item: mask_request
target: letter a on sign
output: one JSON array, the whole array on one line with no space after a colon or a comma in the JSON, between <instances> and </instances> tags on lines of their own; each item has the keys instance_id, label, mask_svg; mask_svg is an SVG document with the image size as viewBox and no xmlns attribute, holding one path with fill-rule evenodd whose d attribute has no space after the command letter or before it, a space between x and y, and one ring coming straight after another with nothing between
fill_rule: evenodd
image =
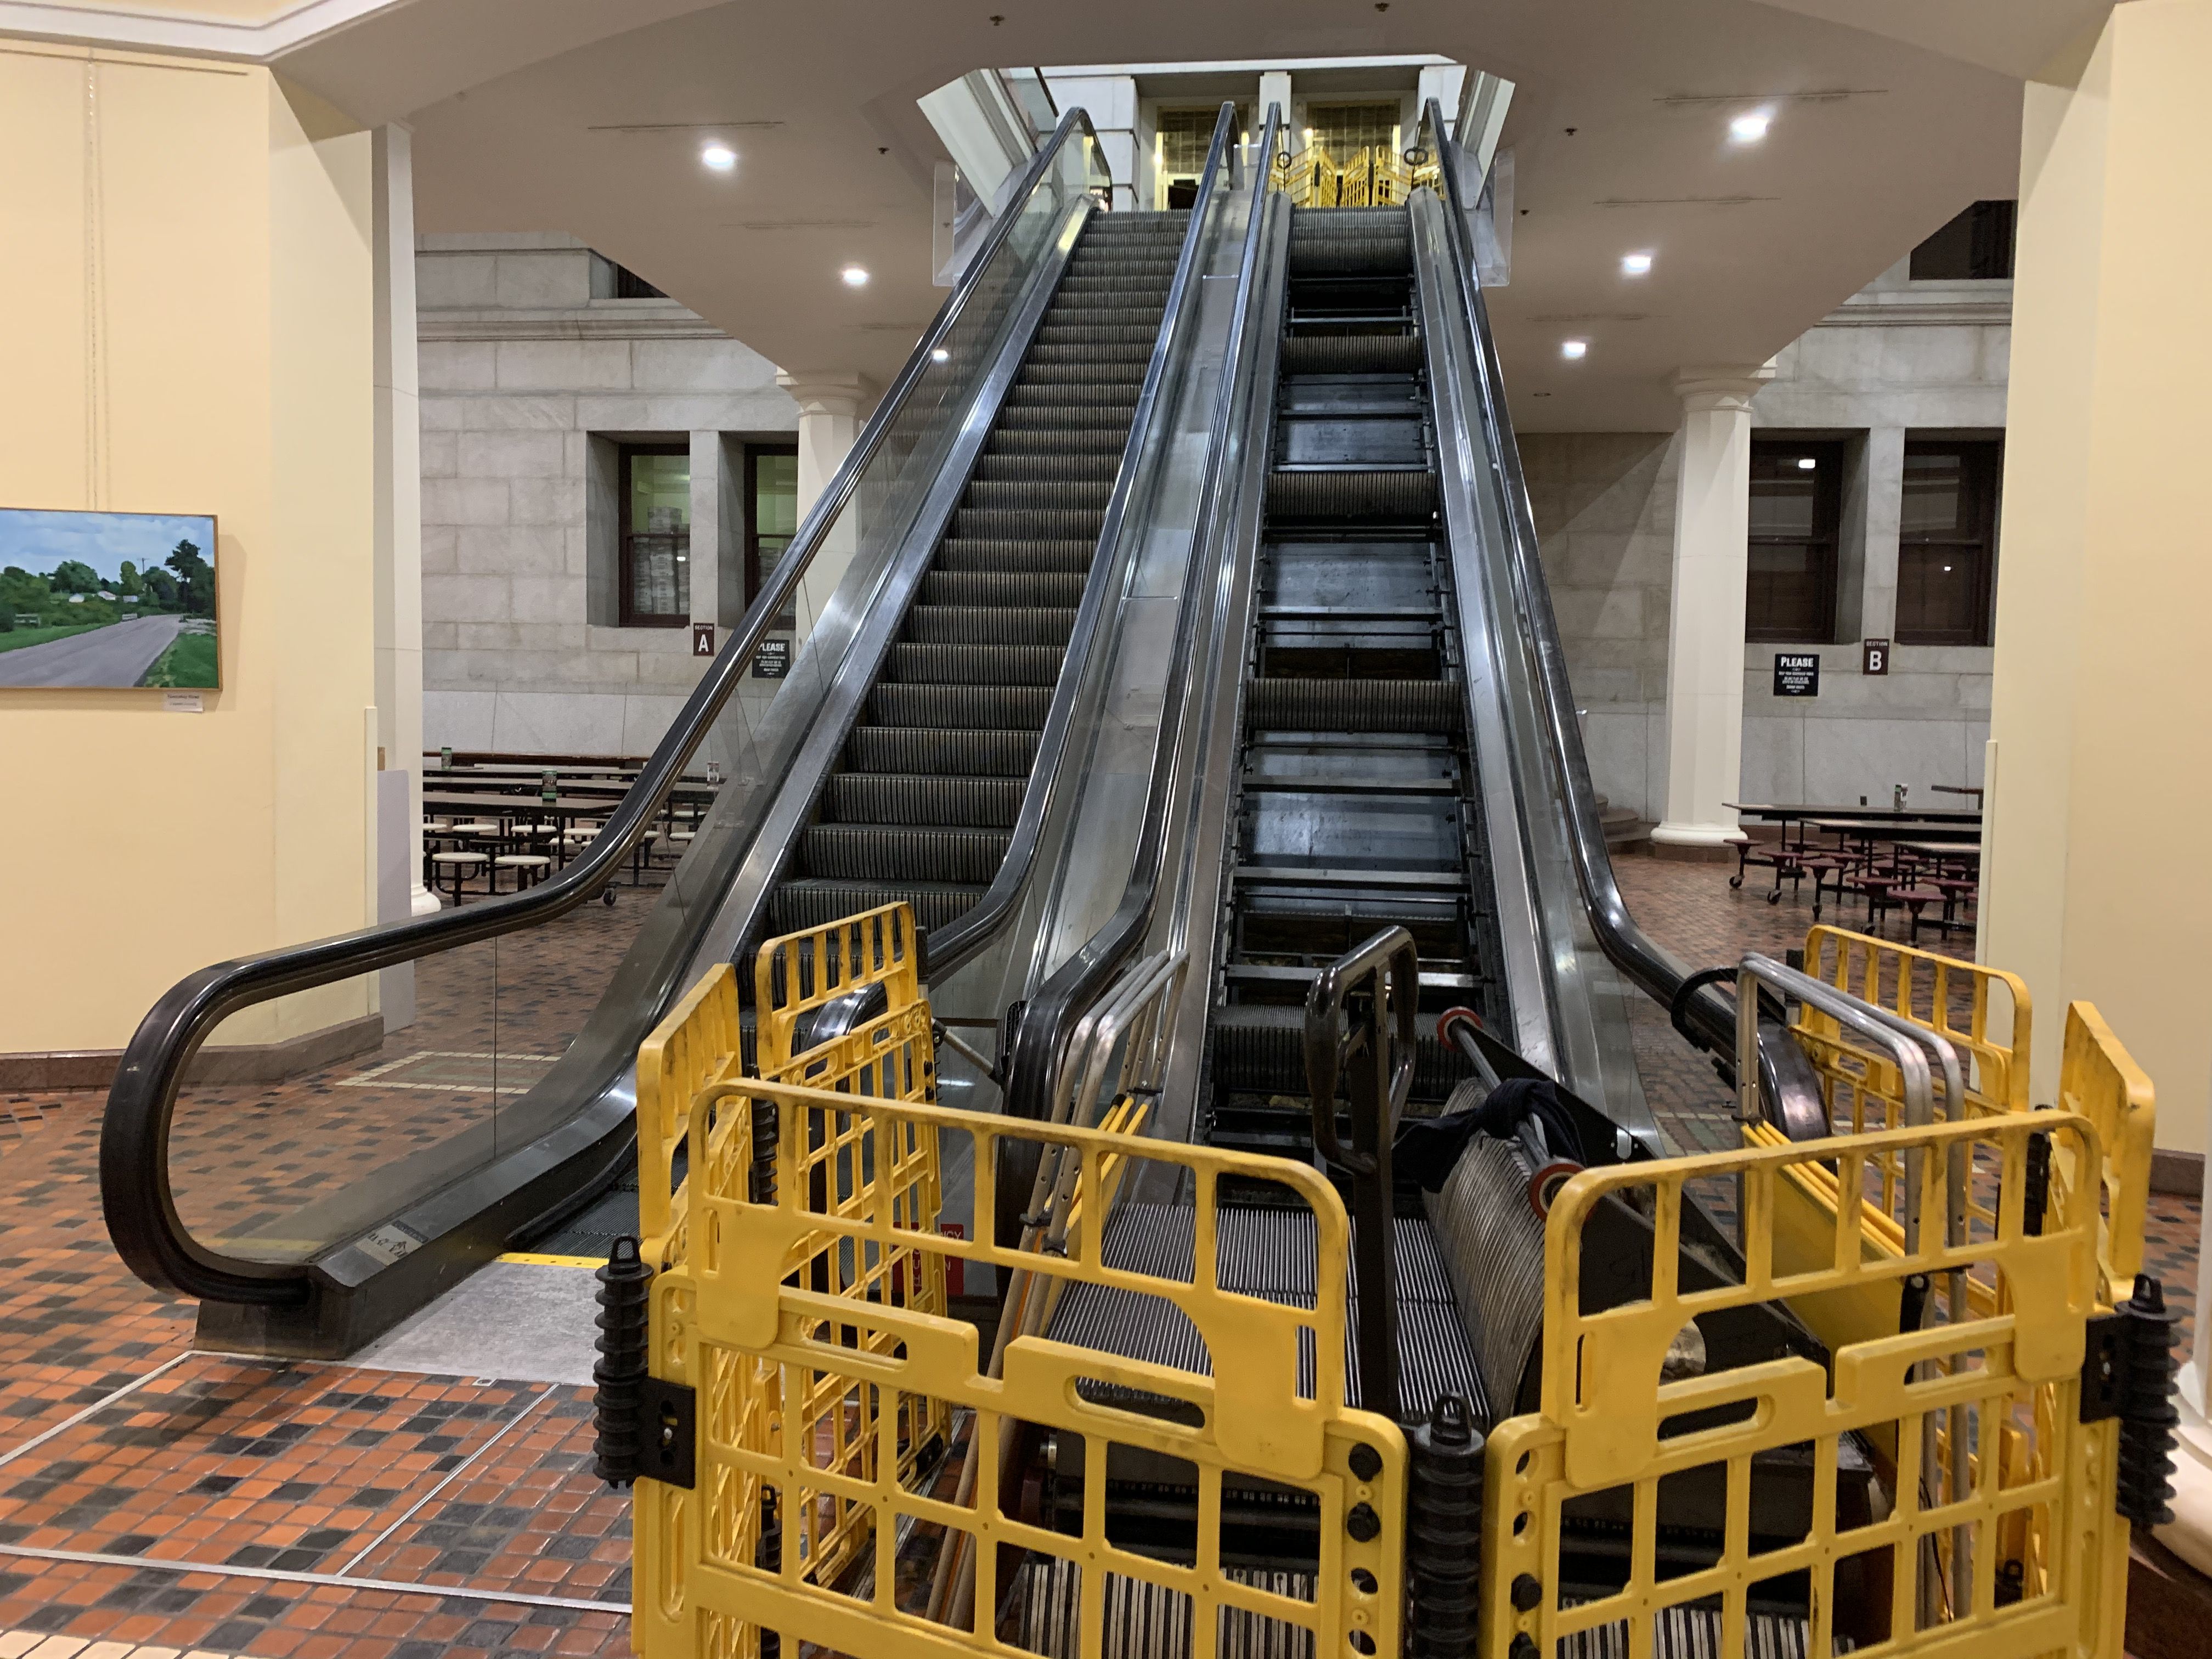
<instances>
[{"instance_id":1,"label":"letter a on sign","mask_svg":"<svg viewBox=\"0 0 2212 1659\"><path fill-rule=\"evenodd\" d=\"M714 654L715 646L714 639L715 625L710 623L693 623L692 627L692 654L696 657L711 657Z\"/></svg>"}]
</instances>

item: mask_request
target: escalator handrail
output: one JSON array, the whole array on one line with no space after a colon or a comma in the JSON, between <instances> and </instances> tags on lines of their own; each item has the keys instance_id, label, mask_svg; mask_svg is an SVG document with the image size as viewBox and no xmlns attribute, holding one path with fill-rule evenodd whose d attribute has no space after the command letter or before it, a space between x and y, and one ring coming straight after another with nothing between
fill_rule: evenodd
<instances>
[{"instance_id":1,"label":"escalator handrail","mask_svg":"<svg viewBox=\"0 0 2212 1659\"><path fill-rule=\"evenodd\" d=\"M1003 1071L1006 1113L1040 1119L1048 1114L1055 1077L1068 1042L1087 1010L1108 990L1121 964L1142 943L1153 913L1168 838L1169 807L1175 793L1164 775L1179 745L1170 738L1188 717L1190 677L1199 670L1190 647L1201 597L1213 588L1193 576L1187 578L1172 650L1187 669L1174 678L1154 744L1153 772L1129 878L1116 908L1103 925L1052 974L1023 1006ZM1253 178L1255 198L1240 258L1237 309L1224 355L1210 450L1200 495L1192 566L1218 538L1209 527L1221 507L1224 425L1231 416L1255 282L1267 191L1267 158L1272 156L1281 121L1280 106L1270 104ZM1226 110L1213 137L1216 151L1223 146Z\"/></svg>"},{"instance_id":2,"label":"escalator handrail","mask_svg":"<svg viewBox=\"0 0 2212 1659\"><path fill-rule=\"evenodd\" d=\"M670 790L743 678L757 648L796 590L933 360L931 350L948 336L1069 140L1080 133L1097 167L1105 166L1088 112L1072 107L1029 164L998 222L872 414L831 482L811 508L774 572L588 849L552 879L511 895L211 965L179 980L145 1014L122 1054L103 1116L99 1164L104 1216L114 1247L137 1275L155 1288L195 1297L261 1305L294 1305L309 1298L307 1263L264 1262L218 1256L194 1241L177 1212L168 1176L168 1136L178 1091L191 1056L222 1019L240 1008L554 921L590 899L613 878L658 818Z\"/></svg>"},{"instance_id":3,"label":"escalator handrail","mask_svg":"<svg viewBox=\"0 0 2212 1659\"><path fill-rule=\"evenodd\" d=\"M1530 502L1505 402L1502 374L1480 288L1463 190L1462 147L1446 133L1440 105L1431 98L1423 113L1440 155L1439 179L1461 295L1480 371L1476 390L1488 437L1491 464L1498 474L1516 597L1537 671L1535 680L1547 741L1565 799L1569 844L1589 922L1603 952L1626 976L1662 1006L1673 1006L1690 969L1644 933L1633 919L1617 884L1602 830L1554 612L1541 569ZM1681 1018L1701 1046L1725 1052L1735 1039L1734 1003L1708 985L1692 992L1681 1004Z\"/></svg>"},{"instance_id":4,"label":"escalator handrail","mask_svg":"<svg viewBox=\"0 0 2212 1659\"><path fill-rule=\"evenodd\" d=\"M1039 741L1038 752L1006 852L988 889L969 912L925 937L924 970L937 983L986 947L1011 918L1025 886L1055 796L1061 786L1079 688L1103 618L1112 577L1123 563L1107 556L1120 544L1182 318L1199 287L1194 270L1206 212L1224 170L1226 137L1233 129L1235 106L1223 105L1163 311L1162 321L1133 412L1131 427L1102 523L1092 564Z\"/></svg>"}]
</instances>

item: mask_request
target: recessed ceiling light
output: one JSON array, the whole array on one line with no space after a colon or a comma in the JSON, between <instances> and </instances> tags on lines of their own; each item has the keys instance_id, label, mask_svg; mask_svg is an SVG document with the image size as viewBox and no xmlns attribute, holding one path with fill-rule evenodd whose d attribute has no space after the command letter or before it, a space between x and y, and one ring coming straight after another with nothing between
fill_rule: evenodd
<instances>
[{"instance_id":1,"label":"recessed ceiling light","mask_svg":"<svg viewBox=\"0 0 2212 1659\"><path fill-rule=\"evenodd\" d=\"M726 144L717 142L710 142L702 148L700 159L702 164L712 170L726 172L734 168L738 159L734 150Z\"/></svg>"},{"instance_id":2,"label":"recessed ceiling light","mask_svg":"<svg viewBox=\"0 0 2212 1659\"><path fill-rule=\"evenodd\" d=\"M858 288L865 286L869 282L869 273L866 269L856 265L847 265L841 272L842 281L849 287Z\"/></svg>"},{"instance_id":3,"label":"recessed ceiling light","mask_svg":"<svg viewBox=\"0 0 2212 1659\"><path fill-rule=\"evenodd\" d=\"M1580 339L1569 339L1562 342L1560 348L1561 356L1567 360L1579 360L1585 356L1588 348L1587 341Z\"/></svg>"},{"instance_id":4,"label":"recessed ceiling light","mask_svg":"<svg viewBox=\"0 0 2212 1659\"><path fill-rule=\"evenodd\" d=\"M1747 112L1734 118L1730 123L1729 130L1731 139L1741 143L1759 143L1767 135L1771 118L1769 112L1762 110Z\"/></svg>"},{"instance_id":5,"label":"recessed ceiling light","mask_svg":"<svg viewBox=\"0 0 2212 1659\"><path fill-rule=\"evenodd\" d=\"M940 347L933 349L931 355L933 361L942 363L949 361L951 354L947 349Z\"/></svg>"},{"instance_id":6,"label":"recessed ceiling light","mask_svg":"<svg viewBox=\"0 0 2212 1659\"><path fill-rule=\"evenodd\" d=\"M1806 457L1798 459L1797 465L1800 470L1809 471L1815 470L1817 463L1815 458Z\"/></svg>"},{"instance_id":7,"label":"recessed ceiling light","mask_svg":"<svg viewBox=\"0 0 2212 1659\"><path fill-rule=\"evenodd\" d=\"M1621 266L1623 274L1628 276L1641 276L1649 273L1652 268L1653 256L1649 252L1632 252L1622 256Z\"/></svg>"}]
</instances>

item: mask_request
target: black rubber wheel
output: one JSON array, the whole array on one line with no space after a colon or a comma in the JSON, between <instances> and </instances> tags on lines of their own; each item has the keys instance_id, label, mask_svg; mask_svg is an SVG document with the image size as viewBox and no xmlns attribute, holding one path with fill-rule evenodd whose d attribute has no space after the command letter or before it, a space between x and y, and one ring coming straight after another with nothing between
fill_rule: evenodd
<instances>
[{"instance_id":1,"label":"black rubber wheel","mask_svg":"<svg viewBox=\"0 0 2212 1659\"><path fill-rule=\"evenodd\" d=\"M1771 905L1778 905L1781 896L1778 890L1766 895L1766 902Z\"/></svg>"},{"instance_id":2,"label":"black rubber wheel","mask_svg":"<svg viewBox=\"0 0 2212 1659\"><path fill-rule=\"evenodd\" d=\"M613 907L617 902L617 896L615 890L611 886L603 890L600 896L602 903L608 908Z\"/></svg>"},{"instance_id":3,"label":"black rubber wheel","mask_svg":"<svg viewBox=\"0 0 2212 1659\"><path fill-rule=\"evenodd\" d=\"M1740 874L1729 878L1728 884L1732 890L1741 889L1743 884L1744 878Z\"/></svg>"}]
</instances>

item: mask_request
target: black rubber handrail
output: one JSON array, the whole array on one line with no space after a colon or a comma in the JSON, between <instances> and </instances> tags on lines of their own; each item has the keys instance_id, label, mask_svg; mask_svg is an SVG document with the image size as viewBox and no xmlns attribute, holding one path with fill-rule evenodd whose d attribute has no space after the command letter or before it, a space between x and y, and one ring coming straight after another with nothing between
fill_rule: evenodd
<instances>
[{"instance_id":1,"label":"black rubber handrail","mask_svg":"<svg viewBox=\"0 0 2212 1659\"><path fill-rule=\"evenodd\" d=\"M1577 720L1563 647L1540 561L1532 511L1510 418L1498 360L1480 289L1466 202L1462 199L1463 149L1446 134L1440 105L1431 98L1423 113L1438 152L1440 180L1462 300L1477 349L1480 374L1478 388L1491 465L1498 473L1516 599L1537 669L1536 684L1548 743L1565 798L1569 844L1589 922L1603 952L1627 978L1662 1006L1673 1007L1690 970L1644 933L1632 918L1614 878ZM1693 989L1680 1004L1680 1026L1698 1046L1724 1053L1732 1051L1735 1031L1734 1003L1709 985Z\"/></svg>"},{"instance_id":2,"label":"black rubber handrail","mask_svg":"<svg viewBox=\"0 0 2212 1659\"><path fill-rule=\"evenodd\" d=\"M296 1305L310 1299L308 1263L256 1261L216 1255L194 1241L178 1213L169 1182L168 1139L178 1091L190 1058L218 1023L240 1008L555 921L598 894L655 823L669 792L748 670L754 653L791 597L933 362L931 349L948 335L1065 145L1079 132L1096 150L1097 135L1084 109L1070 109L1030 164L1000 218L877 408L829 486L812 507L782 559L589 849L552 879L514 895L209 966L173 985L141 1021L121 1059L103 1118L99 1164L104 1217L115 1249L137 1275L155 1288L200 1298L264 1306Z\"/></svg>"},{"instance_id":3,"label":"black rubber handrail","mask_svg":"<svg viewBox=\"0 0 2212 1659\"><path fill-rule=\"evenodd\" d=\"M1173 676L1157 737L1146 813L1123 896L1108 921L1052 974L1023 1006L1002 1070L1007 1113L1039 1119L1048 1115L1052 1085L1061 1055L1078 1023L1144 939L1156 903L1169 837L1171 792L1164 784L1178 744L1171 740L1188 702L1188 673ZM1215 429L1219 435L1231 411L1255 279L1267 193L1267 168L1281 120L1279 106L1270 106L1253 178L1255 199L1240 262L1238 307L1222 370ZM1220 507L1224 443L1212 445L1201 489L1194 556L1214 539L1207 527ZM1210 586L1194 578L1186 582L1170 661L1190 662L1200 596ZM1223 149L1231 111L1225 107L1213 138L1214 152Z\"/></svg>"},{"instance_id":4,"label":"black rubber handrail","mask_svg":"<svg viewBox=\"0 0 2212 1659\"><path fill-rule=\"evenodd\" d=\"M1004 860L986 893L963 915L925 936L924 969L938 983L985 948L1009 921L1024 890L1056 794L1061 787L1079 684L1103 616L1109 590L1122 563L1108 556L1121 541L1158 398L1173 354L1179 321L1196 285L1194 270L1205 217L1223 173L1225 136L1233 130L1235 106L1223 105L1163 312L1162 324L1133 409L1131 428L1097 538L1091 579L1087 581L1041 737L1038 752Z\"/></svg>"}]
</instances>

